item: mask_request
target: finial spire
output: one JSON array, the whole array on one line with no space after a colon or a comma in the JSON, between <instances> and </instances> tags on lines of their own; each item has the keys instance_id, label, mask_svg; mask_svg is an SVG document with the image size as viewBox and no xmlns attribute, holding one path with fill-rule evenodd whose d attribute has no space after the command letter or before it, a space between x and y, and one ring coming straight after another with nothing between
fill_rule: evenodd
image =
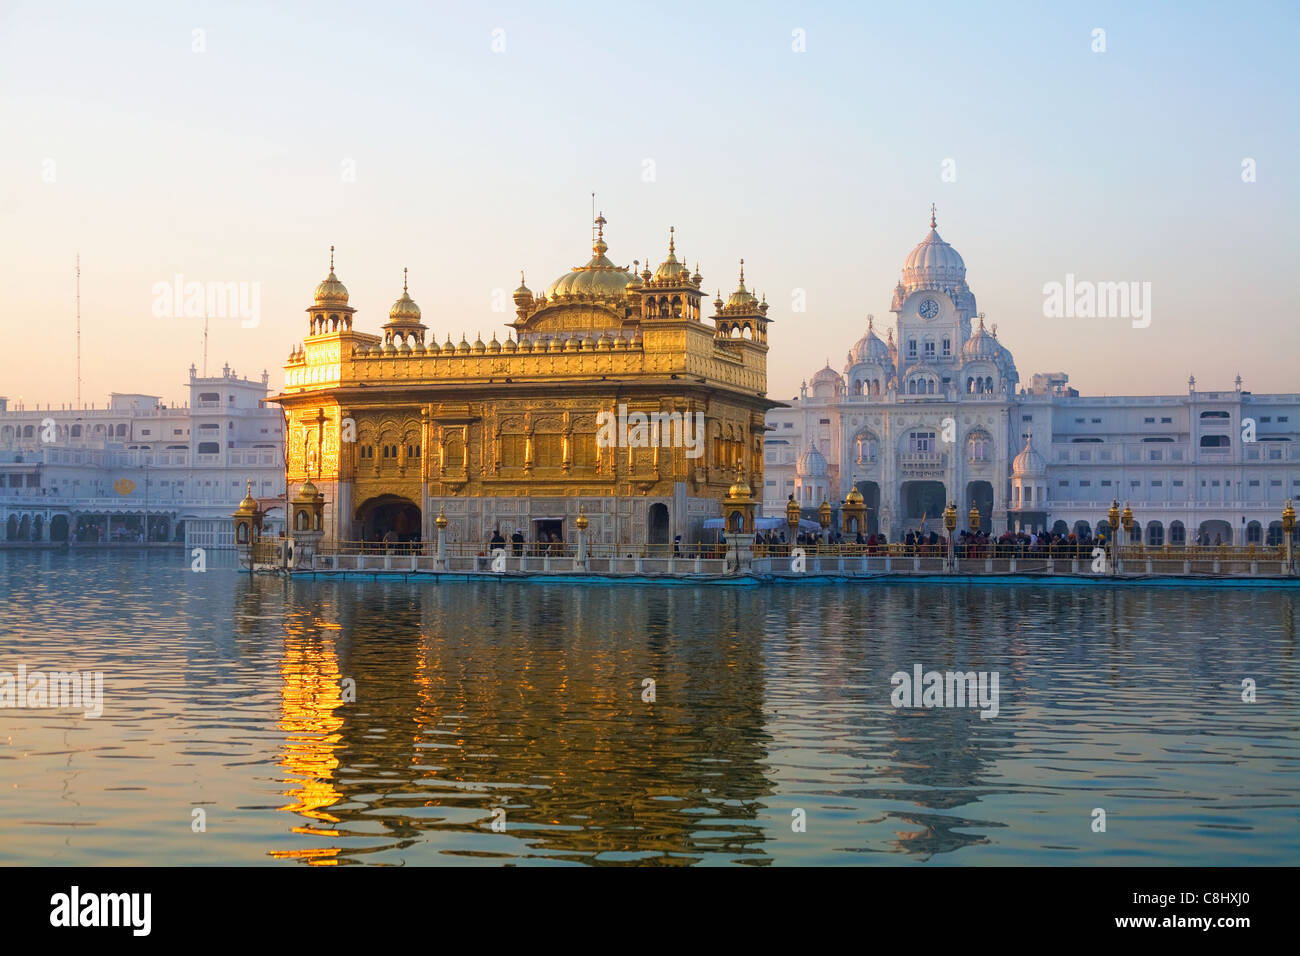
<instances>
[{"instance_id":1,"label":"finial spire","mask_svg":"<svg viewBox=\"0 0 1300 956\"><path fill-rule=\"evenodd\" d=\"M874 314L867 314L868 324L868 333L871 333L873 331L874 323Z\"/></svg>"},{"instance_id":2,"label":"finial spire","mask_svg":"<svg viewBox=\"0 0 1300 956\"><path fill-rule=\"evenodd\" d=\"M601 212L595 220L595 224L597 228L597 239L599 240L603 239L603 227L607 221L603 216L603 212Z\"/></svg>"},{"instance_id":3,"label":"finial spire","mask_svg":"<svg viewBox=\"0 0 1300 956\"><path fill-rule=\"evenodd\" d=\"M743 287L744 285L744 261L742 257L739 261L740 267L740 273L739 278L740 286Z\"/></svg>"},{"instance_id":4,"label":"finial spire","mask_svg":"<svg viewBox=\"0 0 1300 956\"><path fill-rule=\"evenodd\" d=\"M670 225L670 249L669 247L670 256L675 253L675 227Z\"/></svg>"},{"instance_id":5,"label":"finial spire","mask_svg":"<svg viewBox=\"0 0 1300 956\"><path fill-rule=\"evenodd\" d=\"M979 324L979 328L981 331L984 329L984 325L985 313L981 312L978 314Z\"/></svg>"},{"instance_id":6,"label":"finial spire","mask_svg":"<svg viewBox=\"0 0 1300 956\"><path fill-rule=\"evenodd\" d=\"M931 205L931 214L930 225L932 229L936 228L936 208L933 202Z\"/></svg>"},{"instance_id":7,"label":"finial spire","mask_svg":"<svg viewBox=\"0 0 1300 956\"><path fill-rule=\"evenodd\" d=\"M521 287L526 285L524 270L521 269L520 273L521 279Z\"/></svg>"},{"instance_id":8,"label":"finial spire","mask_svg":"<svg viewBox=\"0 0 1300 956\"><path fill-rule=\"evenodd\" d=\"M404 296L408 291L408 270L405 266L403 270L404 274L404 281L403 288Z\"/></svg>"},{"instance_id":9,"label":"finial spire","mask_svg":"<svg viewBox=\"0 0 1300 956\"><path fill-rule=\"evenodd\" d=\"M334 256L335 248L333 244L330 247L330 252L331 256L330 261L330 269L331 275L334 271Z\"/></svg>"}]
</instances>

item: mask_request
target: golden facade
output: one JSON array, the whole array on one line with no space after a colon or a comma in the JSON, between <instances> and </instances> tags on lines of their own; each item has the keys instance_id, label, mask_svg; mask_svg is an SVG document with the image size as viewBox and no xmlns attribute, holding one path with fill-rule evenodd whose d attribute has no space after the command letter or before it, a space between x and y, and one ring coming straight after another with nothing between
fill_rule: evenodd
<instances>
[{"instance_id":1,"label":"golden facade","mask_svg":"<svg viewBox=\"0 0 1300 956\"><path fill-rule=\"evenodd\" d=\"M745 288L742 259L739 288L704 317L701 274L678 261L672 235L667 258L654 272L616 266L607 256L603 216L597 219L593 256L535 295L523 282L513 295L517 315L504 339L436 342L405 285L379 335L356 330L346 288L331 269L308 309L309 333L288 357L284 392L272 399L285 407L289 421L286 459L291 496L309 478L325 496L325 542L433 539L433 517L445 510L450 541L484 542L498 529L507 538L518 528L528 541L552 536L571 541L580 505L588 515L594 544L641 544L699 540L704 519L721 516L720 503L738 477L762 488L764 415L777 404L766 398L767 304ZM614 420L663 423L652 429L601 430ZM691 444L682 423L702 423L702 443Z\"/></svg>"}]
</instances>

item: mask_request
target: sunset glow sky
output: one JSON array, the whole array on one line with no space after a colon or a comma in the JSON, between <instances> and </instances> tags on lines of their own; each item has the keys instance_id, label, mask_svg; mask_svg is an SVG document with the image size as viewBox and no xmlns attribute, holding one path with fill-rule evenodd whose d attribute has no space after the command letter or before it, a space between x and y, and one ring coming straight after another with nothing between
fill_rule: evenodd
<instances>
[{"instance_id":1,"label":"sunset glow sky","mask_svg":"<svg viewBox=\"0 0 1300 956\"><path fill-rule=\"evenodd\" d=\"M258 283L261 315L255 328L230 318L211 321L210 372L228 362L250 378L270 368L274 388L334 245L360 330L376 331L401 291L403 266L432 336L503 336L511 313L492 310L524 272L534 292L590 256L591 191L606 218L610 259L662 261L673 224L680 256L701 268L709 295L734 289L741 256L748 284L771 302L769 394L787 400L828 359L837 370L873 312L878 333L893 325L889 299L908 251L927 234L930 202L938 204L938 232L964 256L970 285L1026 382L1035 371L1064 371L1085 394L1184 393L1189 372L1203 389L1229 388L1237 372L1254 392L1300 391L1300 323L1293 304L1300 247L1300 90L1293 47L1300 20L1297 4L781 4L463 4L31 3L0 0L0 271L5 291L0 393L33 406L75 397L74 262L81 253L83 400L102 403L110 391L147 392L182 401L186 368L201 359L202 319L155 317L153 286L173 280ZM1152 283L1152 320L1045 318L1043 285L1066 278ZM1106 30L1106 52L1092 52L1094 28ZM1244 159L1254 160L1256 182L1242 182ZM790 311L803 289L807 312Z\"/></svg>"}]
</instances>

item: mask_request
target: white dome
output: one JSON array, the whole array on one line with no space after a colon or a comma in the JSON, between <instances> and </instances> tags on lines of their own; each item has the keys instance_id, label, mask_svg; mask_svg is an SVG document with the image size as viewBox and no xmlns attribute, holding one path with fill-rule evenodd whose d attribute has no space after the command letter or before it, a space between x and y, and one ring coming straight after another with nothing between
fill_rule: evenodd
<instances>
[{"instance_id":1,"label":"white dome","mask_svg":"<svg viewBox=\"0 0 1300 956\"><path fill-rule=\"evenodd\" d=\"M893 359L888 348L882 340L874 333L873 328L869 326L867 333L853 346L849 354L849 360L851 364L875 363L884 366L892 365Z\"/></svg>"},{"instance_id":2,"label":"white dome","mask_svg":"<svg viewBox=\"0 0 1300 956\"><path fill-rule=\"evenodd\" d=\"M827 463L825 458L811 442L797 460L796 473L799 477L809 477L814 478L825 477L827 473Z\"/></svg>"},{"instance_id":3,"label":"white dome","mask_svg":"<svg viewBox=\"0 0 1300 956\"><path fill-rule=\"evenodd\" d=\"M963 358L969 361L978 360L987 360L995 362L1001 357L1005 350L993 337L984 330L982 319L980 324L962 348Z\"/></svg>"},{"instance_id":4,"label":"white dome","mask_svg":"<svg viewBox=\"0 0 1300 956\"><path fill-rule=\"evenodd\" d=\"M910 253L904 265L902 275L902 285L906 293L923 289L949 289L964 283L966 271L964 261L954 248L940 237L935 227L935 219L932 211L930 232Z\"/></svg>"},{"instance_id":5,"label":"white dome","mask_svg":"<svg viewBox=\"0 0 1300 956\"><path fill-rule=\"evenodd\" d=\"M1040 454L1032 448L1032 438L1028 438L1023 450L1013 459L1012 471L1013 475L1027 477L1031 476L1038 477L1046 474L1046 462Z\"/></svg>"},{"instance_id":6,"label":"white dome","mask_svg":"<svg viewBox=\"0 0 1300 956\"><path fill-rule=\"evenodd\" d=\"M826 366L813 375L812 380L814 385L825 383L839 385L842 381L841 375L827 364Z\"/></svg>"}]
</instances>

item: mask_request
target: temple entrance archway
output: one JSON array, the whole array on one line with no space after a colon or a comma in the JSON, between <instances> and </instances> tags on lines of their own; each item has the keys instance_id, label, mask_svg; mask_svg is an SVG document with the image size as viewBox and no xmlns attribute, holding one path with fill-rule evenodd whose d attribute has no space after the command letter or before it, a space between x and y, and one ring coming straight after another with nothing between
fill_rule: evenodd
<instances>
[{"instance_id":1,"label":"temple entrance archway","mask_svg":"<svg viewBox=\"0 0 1300 956\"><path fill-rule=\"evenodd\" d=\"M1225 520L1209 520L1201 523L1198 533L1197 543L1206 546L1229 545L1233 544L1233 530L1231 524Z\"/></svg>"},{"instance_id":2,"label":"temple entrance archway","mask_svg":"<svg viewBox=\"0 0 1300 956\"><path fill-rule=\"evenodd\" d=\"M880 487L878 482L872 481L861 481L856 483L856 488L863 497L863 503L866 509L866 514L863 531L864 535L878 534L880 530L878 520L880 509Z\"/></svg>"},{"instance_id":3,"label":"temple entrance archway","mask_svg":"<svg viewBox=\"0 0 1300 956\"><path fill-rule=\"evenodd\" d=\"M669 543L670 529L670 521L668 507L663 503L655 503L650 506L648 516L648 543L652 545L665 545Z\"/></svg>"},{"instance_id":4,"label":"temple entrance archway","mask_svg":"<svg viewBox=\"0 0 1300 956\"><path fill-rule=\"evenodd\" d=\"M942 527L942 514L946 507L946 487L941 481L916 480L903 482L901 489L901 503L903 518L902 532L918 529L923 519L929 531Z\"/></svg>"},{"instance_id":5,"label":"temple entrance archway","mask_svg":"<svg viewBox=\"0 0 1300 956\"><path fill-rule=\"evenodd\" d=\"M993 511L994 493L991 483L987 481L979 480L969 482L966 489L966 496L965 507L958 517L960 526L964 522L969 520L968 515L972 507L976 508L980 516L980 529L985 532L993 532L991 520Z\"/></svg>"},{"instance_id":6,"label":"temple entrance archway","mask_svg":"<svg viewBox=\"0 0 1300 956\"><path fill-rule=\"evenodd\" d=\"M357 508L356 521L360 524L362 539L368 542L388 540L393 541L419 541L421 534L421 513L419 507L406 498L395 495L383 495L366 500Z\"/></svg>"}]
</instances>

